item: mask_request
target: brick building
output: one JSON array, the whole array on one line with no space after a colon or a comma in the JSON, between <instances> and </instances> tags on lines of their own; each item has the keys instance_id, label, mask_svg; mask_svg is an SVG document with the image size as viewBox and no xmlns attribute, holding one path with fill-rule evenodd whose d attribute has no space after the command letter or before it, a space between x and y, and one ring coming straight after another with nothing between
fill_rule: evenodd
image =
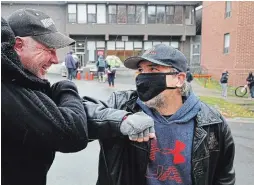
<instances>
[{"instance_id":1,"label":"brick building","mask_svg":"<svg viewBox=\"0 0 254 185\"><path fill-rule=\"evenodd\" d=\"M203 2L202 21L202 36L201 59L201 64L215 79L219 80L222 72L226 68L230 74L229 83L234 86L244 84L248 74L250 71L254 72L254 6L254 2L227 1L227 2L223 1L217 2L207 1Z\"/></svg>"}]
</instances>

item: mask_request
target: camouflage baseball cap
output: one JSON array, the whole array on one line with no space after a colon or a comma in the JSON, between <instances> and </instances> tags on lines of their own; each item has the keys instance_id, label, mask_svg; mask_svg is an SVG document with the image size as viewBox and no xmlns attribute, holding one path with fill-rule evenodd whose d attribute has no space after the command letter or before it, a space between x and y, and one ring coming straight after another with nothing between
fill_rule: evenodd
<instances>
[{"instance_id":1,"label":"camouflage baseball cap","mask_svg":"<svg viewBox=\"0 0 254 185\"><path fill-rule=\"evenodd\" d=\"M172 67L176 69L180 72L186 72L187 70L187 60L183 53L176 49L170 46L168 46L164 44L159 44L154 46L154 47L147 50L140 56L136 56L127 58L124 62L125 67L132 69L137 69L140 62L145 60L148 61L152 62L152 63L164 66L168 66Z\"/></svg>"},{"instance_id":2,"label":"camouflage baseball cap","mask_svg":"<svg viewBox=\"0 0 254 185\"><path fill-rule=\"evenodd\" d=\"M23 37L30 36L35 40L41 43L50 48L54 48L56 49L65 47L71 45L75 43L75 40L72 39L59 32L56 27L54 22L51 17L50 17L46 14L38 10L27 8L25 9L20 9L11 14L9 18L8 17L8 22L16 37L17 36Z\"/></svg>"}]
</instances>

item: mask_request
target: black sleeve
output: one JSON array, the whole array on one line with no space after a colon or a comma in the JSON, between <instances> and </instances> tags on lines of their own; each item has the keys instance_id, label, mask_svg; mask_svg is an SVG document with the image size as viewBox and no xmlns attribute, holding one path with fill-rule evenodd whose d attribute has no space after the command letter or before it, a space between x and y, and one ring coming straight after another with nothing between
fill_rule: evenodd
<instances>
[{"instance_id":1,"label":"black sleeve","mask_svg":"<svg viewBox=\"0 0 254 185\"><path fill-rule=\"evenodd\" d=\"M93 140L96 139L103 139L110 138L118 136L121 136L120 127L120 125L124 117L130 113L127 112L123 110L119 110L111 108L108 107L104 102L88 97L84 96L86 97L83 97L83 102L85 110L87 115L88 123L88 127L89 139Z\"/></svg>"},{"instance_id":2,"label":"black sleeve","mask_svg":"<svg viewBox=\"0 0 254 185\"><path fill-rule=\"evenodd\" d=\"M88 139L87 128L87 121L81 98L79 97L77 89L74 83L66 81L62 81L53 85L51 89L52 94L51 99L42 92L15 86L11 85L9 87L4 86L1 93L4 94L4 99L2 102L2 114L4 118L2 129L11 137L15 138L17 142L21 141L30 145L40 145L62 152L76 152L83 149L87 146Z\"/></svg>"},{"instance_id":3,"label":"black sleeve","mask_svg":"<svg viewBox=\"0 0 254 185\"><path fill-rule=\"evenodd\" d=\"M219 158L220 164L217 170L217 176L215 184L218 185L234 185L235 183L235 171L233 166L235 153L235 146L231 132L230 128L229 127L226 122L226 120L222 118L224 122L222 125L221 132L222 135L221 136L222 141L220 159Z\"/></svg>"}]
</instances>

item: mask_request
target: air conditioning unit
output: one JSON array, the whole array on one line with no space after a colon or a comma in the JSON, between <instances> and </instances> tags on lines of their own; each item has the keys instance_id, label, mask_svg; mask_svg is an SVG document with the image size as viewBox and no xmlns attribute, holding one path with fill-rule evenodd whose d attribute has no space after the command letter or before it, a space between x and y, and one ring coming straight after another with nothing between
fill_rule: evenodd
<instances>
[{"instance_id":1,"label":"air conditioning unit","mask_svg":"<svg viewBox=\"0 0 254 185\"><path fill-rule=\"evenodd\" d=\"M226 12L225 14L225 18L231 17L231 10L230 12Z\"/></svg>"},{"instance_id":2,"label":"air conditioning unit","mask_svg":"<svg viewBox=\"0 0 254 185\"><path fill-rule=\"evenodd\" d=\"M227 47L228 48L224 48L224 53L229 53L229 48Z\"/></svg>"}]
</instances>

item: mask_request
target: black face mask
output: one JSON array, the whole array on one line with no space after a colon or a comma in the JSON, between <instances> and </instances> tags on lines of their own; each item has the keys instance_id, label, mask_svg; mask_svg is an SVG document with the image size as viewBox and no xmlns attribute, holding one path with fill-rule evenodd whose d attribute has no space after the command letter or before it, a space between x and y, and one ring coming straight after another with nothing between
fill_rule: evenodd
<instances>
[{"instance_id":1,"label":"black face mask","mask_svg":"<svg viewBox=\"0 0 254 185\"><path fill-rule=\"evenodd\" d=\"M167 87L166 80L166 75L175 75L179 73L177 72L170 72L166 73L149 73L139 74L136 78L136 82L137 92L140 99L145 102L153 98L158 95L162 92L167 89L175 89L178 87Z\"/></svg>"}]
</instances>

